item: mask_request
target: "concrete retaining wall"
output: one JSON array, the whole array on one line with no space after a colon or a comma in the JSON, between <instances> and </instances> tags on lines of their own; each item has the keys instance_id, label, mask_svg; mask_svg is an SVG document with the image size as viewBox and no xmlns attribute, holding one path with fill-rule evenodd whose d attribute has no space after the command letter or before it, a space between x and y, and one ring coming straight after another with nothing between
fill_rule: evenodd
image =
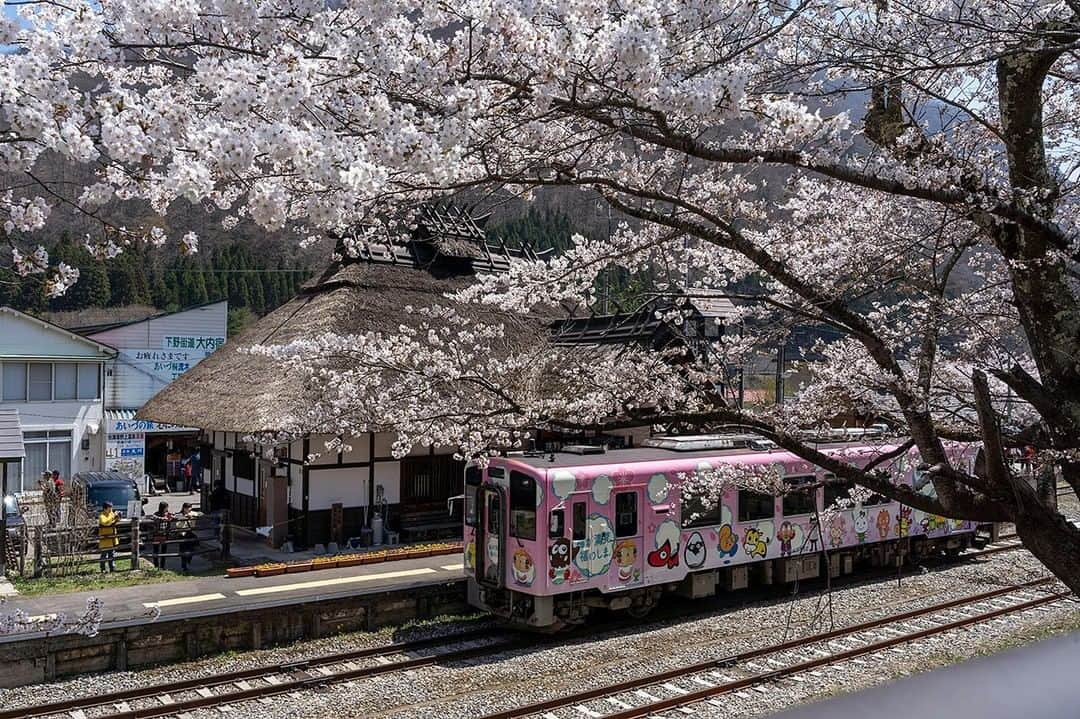
<instances>
[{"instance_id":1,"label":"concrete retaining wall","mask_svg":"<svg viewBox=\"0 0 1080 719\"><path fill-rule=\"evenodd\" d=\"M464 580L440 584L271 607L260 607L217 614L161 619L156 622L113 627L106 624L95 638L76 635L39 636L0 643L0 687L16 687L91 672L132 669L187 660L229 650L248 650L351 631L368 630L446 614L459 614L467 611Z\"/></svg>"}]
</instances>

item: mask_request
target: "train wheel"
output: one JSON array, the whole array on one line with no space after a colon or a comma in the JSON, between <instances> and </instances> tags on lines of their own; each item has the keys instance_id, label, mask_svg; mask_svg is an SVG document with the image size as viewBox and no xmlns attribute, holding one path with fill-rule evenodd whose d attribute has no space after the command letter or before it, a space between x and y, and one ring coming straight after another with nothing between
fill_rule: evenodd
<instances>
[{"instance_id":1,"label":"train wheel","mask_svg":"<svg viewBox=\"0 0 1080 719\"><path fill-rule=\"evenodd\" d=\"M646 617L652 612L656 605L652 603L637 605L633 605L626 610L631 617L639 619Z\"/></svg>"}]
</instances>

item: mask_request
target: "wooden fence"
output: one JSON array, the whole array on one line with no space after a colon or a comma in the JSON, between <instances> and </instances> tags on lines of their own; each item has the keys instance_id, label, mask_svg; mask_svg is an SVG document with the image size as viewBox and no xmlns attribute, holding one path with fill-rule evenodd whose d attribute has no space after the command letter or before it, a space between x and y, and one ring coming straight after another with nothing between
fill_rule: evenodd
<instances>
[{"instance_id":1,"label":"wooden fence","mask_svg":"<svg viewBox=\"0 0 1080 719\"><path fill-rule=\"evenodd\" d=\"M96 523L82 523L76 526L60 527L41 526L29 528L32 539L29 555L33 562L20 563L20 572L25 574L27 563L33 567L33 576L63 576L85 572L95 564L100 568L110 561L116 570L139 569L141 558L151 559L160 568L179 569L186 559L209 555L224 559L228 558L231 541L231 532L227 514L179 517L163 522L152 516L121 520L116 526L116 546L102 549L100 531Z\"/></svg>"}]
</instances>

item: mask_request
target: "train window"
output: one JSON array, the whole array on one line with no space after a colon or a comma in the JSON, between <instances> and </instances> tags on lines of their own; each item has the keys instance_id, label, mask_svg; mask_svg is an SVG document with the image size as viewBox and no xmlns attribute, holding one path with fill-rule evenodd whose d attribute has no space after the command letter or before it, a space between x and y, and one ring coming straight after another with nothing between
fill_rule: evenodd
<instances>
[{"instance_id":1,"label":"train window","mask_svg":"<svg viewBox=\"0 0 1080 719\"><path fill-rule=\"evenodd\" d=\"M573 540L584 540L586 536L587 505L583 502L578 502L573 504Z\"/></svg>"},{"instance_id":2,"label":"train window","mask_svg":"<svg viewBox=\"0 0 1080 719\"><path fill-rule=\"evenodd\" d=\"M788 490L782 499L782 509L784 516L792 516L810 514L816 511L816 488L807 486L813 484L816 478L812 475L789 477L784 480Z\"/></svg>"},{"instance_id":3,"label":"train window","mask_svg":"<svg viewBox=\"0 0 1080 719\"><path fill-rule=\"evenodd\" d=\"M536 540L536 480L527 475L516 471L510 471L510 535L521 539Z\"/></svg>"},{"instance_id":4,"label":"train window","mask_svg":"<svg viewBox=\"0 0 1080 719\"><path fill-rule=\"evenodd\" d=\"M615 494L616 522L616 537L625 537L637 535L637 492L624 492Z\"/></svg>"},{"instance_id":5,"label":"train window","mask_svg":"<svg viewBox=\"0 0 1080 719\"><path fill-rule=\"evenodd\" d=\"M565 528L564 509L556 509L551 511L550 515L549 532L549 537L554 539L564 537Z\"/></svg>"},{"instance_id":6,"label":"train window","mask_svg":"<svg viewBox=\"0 0 1080 719\"><path fill-rule=\"evenodd\" d=\"M826 509L835 505L837 500L851 500L850 492L856 485L852 482L837 481L835 475L828 474L823 478L826 483L824 490L824 505ZM867 507L885 504L892 500L877 493L873 493L861 502L862 506Z\"/></svg>"},{"instance_id":7,"label":"train window","mask_svg":"<svg viewBox=\"0 0 1080 719\"><path fill-rule=\"evenodd\" d=\"M713 507L706 507L704 501L697 497L682 499L682 527L696 527L718 525L722 523L722 515L723 509L722 504L718 502Z\"/></svg>"},{"instance_id":8,"label":"train window","mask_svg":"<svg viewBox=\"0 0 1080 719\"><path fill-rule=\"evenodd\" d=\"M477 512L478 501L477 496L480 490L474 489L471 487L467 487L464 494L465 500L465 525L472 527L478 527L478 510Z\"/></svg>"},{"instance_id":9,"label":"train window","mask_svg":"<svg viewBox=\"0 0 1080 719\"><path fill-rule=\"evenodd\" d=\"M824 505L825 509L835 506L838 499L849 499L849 491L853 485L851 482L838 481L835 475L828 474L822 479L825 483L824 490Z\"/></svg>"},{"instance_id":10,"label":"train window","mask_svg":"<svg viewBox=\"0 0 1080 719\"><path fill-rule=\"evenodd\" d=\"M743 522L770 519L774 516L774 499L772 495L759 493L744 489L740 489L738 495L738 521Z\"/></svg>"},{"instance_id":11,"label":"train window","mask_svg":"<svg viewBox=\"0 0 1080 719\"><path fill-rule=\"evenodd\" d=\"M471 465L465 468L465 484L468 486L480 486L482 479L482 472L479 466Z\"/></svg>"}]
</instances>

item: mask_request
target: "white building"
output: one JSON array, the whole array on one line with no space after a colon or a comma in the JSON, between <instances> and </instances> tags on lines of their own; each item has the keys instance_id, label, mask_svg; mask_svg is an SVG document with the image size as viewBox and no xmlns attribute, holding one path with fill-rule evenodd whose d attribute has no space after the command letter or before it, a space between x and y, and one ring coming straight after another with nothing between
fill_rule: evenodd
<instances>
[{"instance_id":1,"label":"white building","mask_svg":"<svg viewBox=\"0 0 1080 719\"><path fill-rule=\"evenodd\" d=\"M5 306L0 308L0 373L2 377L0 408L17 410L25 454L23 461L4 464L4 491L13 492L34 489L43 471L58 470L65 479L78 472L103 469L103 443L100 436L104 417L103 370L105 363L117 357L117 351L112 347Z\"/></svg>"},{"instance_id":2,"label":"white building","mask_svg":"<svg viewBox=\"0 0 1080 719\"><path fill-rule=\"evenodd\" d=\"M228 301L219 301L170 313L163 313L134 321L92 326L73 327L74 331L96 341L117 348L118 354L105 366L105 468L126 473L139 479L146 473L161 477L176 477L180 462L199 450L197 429L177 425L135 419L135 412L171 382L202 360L226 341Z\"/></svg>"}]
</instances>

